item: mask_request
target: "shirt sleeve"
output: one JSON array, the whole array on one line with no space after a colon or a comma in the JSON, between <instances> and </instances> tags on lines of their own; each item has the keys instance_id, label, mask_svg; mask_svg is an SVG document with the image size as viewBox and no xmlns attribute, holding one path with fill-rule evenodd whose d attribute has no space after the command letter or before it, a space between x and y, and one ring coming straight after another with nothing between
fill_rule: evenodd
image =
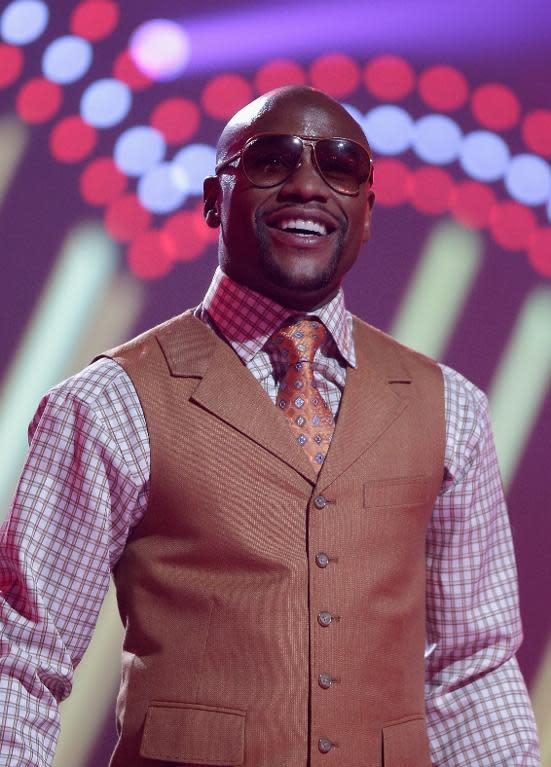
<instances>
[{"instance_id":1,"label":"shirt sleeve","mask_svg":"<svg viewBox=\"0 0 551 767\"><path fill-rule=\"evenodd\" d=\"M89 642L102 601L108 589L110 572L122 552L130 529L139 521L145 509L149 475L149 445L144 418L135 390L121 366L105 358L52 390L44 397L29 428L30 448L10 514L0 530L0 764L30 767L51 765L59 732L58 703L70 694L74 667L79 663Z\"/></svg>"},{"instance_id":2,"label":"shirt sleeve","mask_svg":"<svg viewBox=\"0 0 551 767\"><path fill-rule=\"evenodd\" d=\"M483 392L454 370L442 365L445 387L447 433L444 480L429 525L427 541L427 639L429 650L426 665L425 695L428 730L433 764L437 767L539 767L540 761L537 734L531 705L515 655L522 640L522 631L518 602L517 574L511 533L492 433L487 399Z\"/></svg>"}]
</instances>

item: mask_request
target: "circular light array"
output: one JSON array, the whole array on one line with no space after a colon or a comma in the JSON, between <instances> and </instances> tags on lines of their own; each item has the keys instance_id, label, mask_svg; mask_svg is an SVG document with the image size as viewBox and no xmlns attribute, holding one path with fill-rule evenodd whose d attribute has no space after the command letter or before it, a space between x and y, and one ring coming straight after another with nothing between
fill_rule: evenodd
<instances>
[{"instance_id":1,"label":"circular light array","mask_svg":"<svg viewBox=\"0 0 551 767\"><path fill-rule=\"evenodd\" d=\"M180 24L166 19L154 19L139 26L133 34L130 41L130 54L137 67L150 78L162 81L175 79L186 69L191 53L191 48L188 35Z\"/></svg>"},{"instance_id":2,"label":"circular light array","mask_svg":"<svg viewBox=\"0 0 551 767\"><path fill-rule=\"evenodd\" d=\"M41 36L47 27L49 16L48 6L40 0L17 0L8 5L0 16L0 36L8 43L15 45L26 45L33 42Z\"/></svg>"},{"instance_id":3,"label":"circular light array","mask_svg":"<svg viewBox=\"0 0 551 767\"><path fill-rule=\"evenodd\" d=\"M105 78L94 82L86 88L81 98L80 111L83 119L89 124L99 128L109 128L119 123L127 116L132 104L132 96L129 87L115 78Z\"/></svg>"},{"instance_id":4,"label":"circular light array","mask_svg":"<svg viewBox=\"0 0 551 767\"><path fill-rule=\"evenodd\" d=\"M92 46L86 39L72 35L68 35L56 39L49 44L44 52L42 59L42 69L44 76L53 82L60 84L70 84L82 78L90 68L93 57Z\"/></svg>"}]
</instances>

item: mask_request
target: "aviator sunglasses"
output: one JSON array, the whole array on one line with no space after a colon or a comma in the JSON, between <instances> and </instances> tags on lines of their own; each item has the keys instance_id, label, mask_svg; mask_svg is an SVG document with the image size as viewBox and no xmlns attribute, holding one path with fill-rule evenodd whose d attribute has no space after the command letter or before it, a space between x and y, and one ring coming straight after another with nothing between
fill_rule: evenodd
<instances>
[{"instance_id":1,"label":"aviator sunglasses","mask_svg":"<svg viewBox=\"0 0 551 767\"><path fill-rule=\"evenodd\" d=\"M215 171L217 175L225 171L230 164L239 159L246 177L255 187L266 188L274 187L286 181L300 165L305 145L312 146L314 163L321 177L336 192L347 195L357 195L362 183L368 181L372 182L373 172L373 163L368 151L360 144L353 140L339 137L317 138L286 134L261 134L249 138L239 152L216 166Z\"/></svg>"}]
</instances>

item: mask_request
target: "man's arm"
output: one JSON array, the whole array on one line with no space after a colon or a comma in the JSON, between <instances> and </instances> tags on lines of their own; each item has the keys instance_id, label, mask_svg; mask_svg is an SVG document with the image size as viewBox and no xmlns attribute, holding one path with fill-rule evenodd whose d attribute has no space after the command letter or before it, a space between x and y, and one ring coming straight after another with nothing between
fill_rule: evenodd
<instances>
[{"instance_id":1,"label":"man's arm","mask_svg":"<svg viewBox=\"0 0 551 767\"><path fill-rule=\"evenodd\" d=\"M120 555L130 529L144 512L149 471L147 434L136 394L122 369L112 361L103 360L51 391L42 401L29 429L30 448L11 512L0 531L0 764L22 767L46 767L52 763L59 730L58 703L70 694L73 672L88 644L109 582L110 570Z\"/></svg>"},{"instance_id":2,"label":"man's arm","mask_svg":"<svg viewBox=\"0 0 551 767\"><path fill-rule=\"evenodd\" d=\"M514 655L523 639L518 603L518 583L511 533L493 439L486 396L457 372L443 366L446 391L446 474L429 526L427 542L427 643L437 645L426 661L426 711L433 763L437 767L539 767L540 761L536 729L528 694Z\"/></svg>"}]
</instances>

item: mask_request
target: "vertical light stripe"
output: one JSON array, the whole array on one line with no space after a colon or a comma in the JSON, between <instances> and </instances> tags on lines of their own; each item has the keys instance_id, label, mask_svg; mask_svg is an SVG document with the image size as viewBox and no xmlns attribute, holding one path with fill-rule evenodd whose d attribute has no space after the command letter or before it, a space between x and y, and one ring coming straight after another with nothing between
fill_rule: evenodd
<instances>
[{"instance_id":1,"label":"vertical light stripe","mask_svg":"<svg viewBox=\"0 0 551 767\"><path fill-rule=\"evenodd\" d=\"M2 457L2 471L0 475L0 518L4 517L24 460L27 447L26 428L43 393L63 375L69 360L73 357L81 335L96 307L98 300L111 280L118 263L118 250L98 224L81 224L67 236L58 259L32 315L22 340L7 373L0 396L0 453Z\"/></svg>"},{"instance_id":2,"label":"vertical light stripe","mask_svg":"<svg viewBox=\"0 0 551 767\"><path fill-rule=\"evenodd\" d=\"M509 487L548 390L551 374L551 288L537 287L525 300L510 339L505 349L489 390L489 396L494 434L499 461L505 486ZM545 460L542 456L542 477L545 470Z\"/></svg>"},{"instance_id":3,"label":"vertical light stripe","mask_svg":"<svg viewBox=\"0 0 551 767\"><path fill-rule=\"evenodd\" d=\"M5 116L0 119L0 207L6 195L14 175L21 161L29 139L29 131L27 127L16 118L12 116Z\"/></svg>"},{"instance_id":4,"label":"vertical light stripe","mask_svg":"<svg viewBox=\"0 0 551 767\"><path fill-rule=\"evenodd\" d=\"M481 261L482 241L480 235L450 222L442 222L435 227L428 240L390 332L400 342L436 359L442 356L479 269Z\"/></svg>"},{"instance_id":5,"label":"vertical light stripe","mask_svg":"<svg viewBox=\"0 0 551 767\"><path fill-rule=\"evenodd\" d=\"M542 763L542 767L551 767L551 639L550 637L540 668L532 685L531 694L540 740Z\"/></svg>"},{"instance_id":6,"label":"vertical light stripe","mask_svg":"<svg viewBox=\"0 0 551 767\"><path fill-rule=\"evenodd\" d=\"M120 662L123 631L117 609L113 584L103 605L90 645L75 673L73 689L70 697L60 706L61 722L61 731L53 767L85 767L89 762L91 752L99 737L106 717L110 711L114 713L114 700L120 676ZM80 342L76 353L65 374L69 375L85 366L95 355L129 338L144 304L145 290L142 282L128 274L123 273L116 276L97 308L94 320Z\"/></svg>"},{"instance_id":7,"label":"vertical light stripe","mask_svg":"<svg viewBox=\"0 0 551 767\"><path fill-rule=\"evenodd\" d=\"M93 320L82 336L75 353L63 375L69 376L85 367L97 354L115 346L130 338L139 316L143 309L145 301L145 290L143 282L127 273L123 272L116 275L98 304Z\"/></svg>"},{"instance_id":8,"label":"vertical light stripe","mask_svg":"<svg viewBox=\"0 0 551 767\"><path fill-rule=\"evenodd\" d=\"M114 710L113 704L120 674L121 651L123 634L122 625L118 616L114 587L112 584L101 610L92 641L75 673L73 689L69 698L61 704L61 731L53 767L85 767L109 710Z\"/></svg>"}]
</instances>

